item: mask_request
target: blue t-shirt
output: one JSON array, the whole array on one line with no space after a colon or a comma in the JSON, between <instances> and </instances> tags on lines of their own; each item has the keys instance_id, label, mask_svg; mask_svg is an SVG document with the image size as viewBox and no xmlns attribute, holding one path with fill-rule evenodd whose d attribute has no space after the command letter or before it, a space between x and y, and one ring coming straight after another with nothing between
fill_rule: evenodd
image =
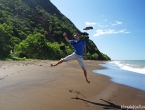
<instances>
[{"instance_id":1,"label":"blue t-shirt","mask_svg":"<svg viewBox=\"0 0 145 110\"><path fill-rule=\"evenodd\" d=\"M70 40L70 43L73 45L74 51L77 55L83 55L84 49L85 44L86 46L86 42L81 40L81 41L74 40Z\"/></svg>"}]
</instances>

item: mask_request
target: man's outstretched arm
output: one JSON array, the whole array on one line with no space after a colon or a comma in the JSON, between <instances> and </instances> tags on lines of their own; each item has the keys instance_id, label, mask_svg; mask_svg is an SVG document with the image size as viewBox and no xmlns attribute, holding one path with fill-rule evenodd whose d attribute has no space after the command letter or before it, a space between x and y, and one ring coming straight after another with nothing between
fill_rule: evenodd
<instances>
[{"instance_id":1,"label":"man's outstretched arm","mask_svg":"<svg viewBox=\"0 0 145 110\"><path fill-rule=\"evenodd\" d=\"M65 39L69 44L70 42L70 41L67 36L67 33L65 32L64 31L63 35Z\"/></svg>"}]
</instances>

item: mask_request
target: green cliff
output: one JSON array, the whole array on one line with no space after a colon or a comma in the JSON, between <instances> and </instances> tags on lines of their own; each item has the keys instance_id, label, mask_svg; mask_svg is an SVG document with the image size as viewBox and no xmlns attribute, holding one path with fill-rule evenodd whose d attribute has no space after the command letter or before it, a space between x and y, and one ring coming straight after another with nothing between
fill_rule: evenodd
<instances>
[{"instance_id":1,"label":"green cliff","mask_svg":"<svg viewBox=\"0 0 145 110\"><path fill-rule=\"evenodd\" d=\"M73 39L72 34L75 33L81 34L80 30L77 29L74 24L53 5L50 0L0 0L0 58L9 57L11 53L15 56L20 57L32 58L45 59L49 59L53 60L55 59L59 59L71 53L72 53L73 50L70 44L67 43L62 36L63 32L67 32L70 39ZM87 45L87 55L88 59L93 60L111 60L108 56L100 52L96 45L95 46L94 42L88 39L87 41L86 39ZM65 46L65 50L61 50L59 46ZM81 37L83 38L83 34Z\"/></svg>"}]
</instances>

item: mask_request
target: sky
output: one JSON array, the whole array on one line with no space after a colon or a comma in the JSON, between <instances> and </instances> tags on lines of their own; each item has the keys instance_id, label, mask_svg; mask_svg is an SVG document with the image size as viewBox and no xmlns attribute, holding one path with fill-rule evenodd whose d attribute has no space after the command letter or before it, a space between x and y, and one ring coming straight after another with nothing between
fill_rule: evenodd
<instances>
[{"instance_id":1,"label":"sky","mask_svg":"<svg viewBox=\"0 0 145 110\"><path fill-rule=\"evenodd\" d=\"M50 0L58 9L64 15L73 22L73 23L81 32L85 32L89 33L89 37L96 45L99 50L103 53L107 55L112 59L110 60L145 60L145 0L60 0ZM91 30L85 31L82 29L86 27L87 26L91 26L94 28Z\"/></svg>"}]
</instances>

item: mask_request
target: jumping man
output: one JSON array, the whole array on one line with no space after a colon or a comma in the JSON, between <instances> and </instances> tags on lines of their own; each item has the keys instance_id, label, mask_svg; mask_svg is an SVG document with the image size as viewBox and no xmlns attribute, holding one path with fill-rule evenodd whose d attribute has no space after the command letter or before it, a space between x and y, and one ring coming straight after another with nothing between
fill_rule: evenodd
<instances>
[{"instance_id":1,"label":"jumping man","mask_svg":"<svg viewBox=\"0 0 145 110\"><path fill-rule=\"evenodd\" d=\"M63 35L65 39L68 43L72 44L74 48L74 52L70 55L69 55L64 58L63 58L55 64L51 64L51 68L52 66L56 66L61 63L64 62L71 60L77 60L81 66L84 72L84 75L87 82L90 83L90 82L87 77L87 73L85 63L84 65L83 53L84 55L85 60L86 58L86 42L81 40L80 39L79 35L75 34L72 36L76 39L74 40L69 40L67 37L67 33L65 32L64 31Z\"/></svg>"}]
</instances>

